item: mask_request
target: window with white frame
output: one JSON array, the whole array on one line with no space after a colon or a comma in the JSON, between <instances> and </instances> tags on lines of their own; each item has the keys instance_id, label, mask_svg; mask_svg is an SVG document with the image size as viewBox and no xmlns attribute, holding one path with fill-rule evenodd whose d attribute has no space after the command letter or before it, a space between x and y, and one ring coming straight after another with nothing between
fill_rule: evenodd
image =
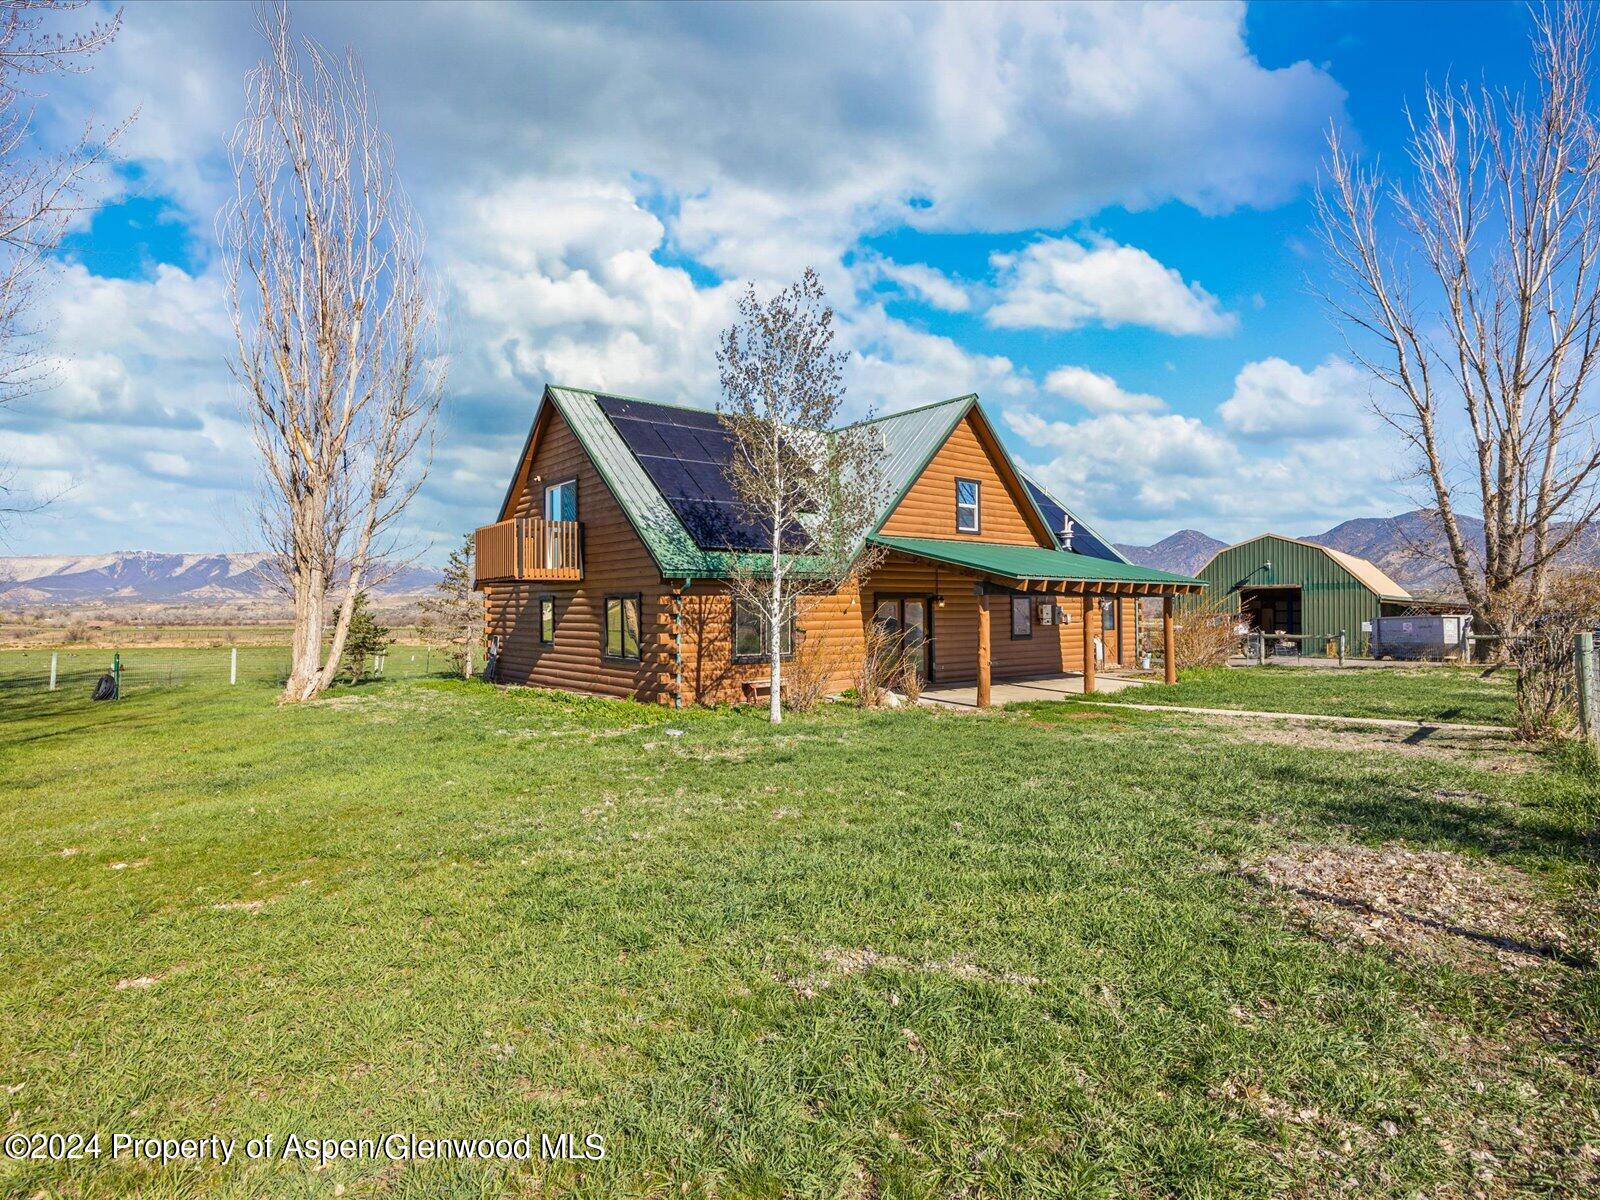
<instances>
[{"instance_id":1,"label":"window with white frame","mask_svg":"<svg viewBox=\"0 0 1600 1200\"><path fill-rule=\"evenodd\" d=\"M980 531L980 482L976 480L957 478L956 483L956 531L962 532L976 533Z\"/></svg>"}]
</instances>

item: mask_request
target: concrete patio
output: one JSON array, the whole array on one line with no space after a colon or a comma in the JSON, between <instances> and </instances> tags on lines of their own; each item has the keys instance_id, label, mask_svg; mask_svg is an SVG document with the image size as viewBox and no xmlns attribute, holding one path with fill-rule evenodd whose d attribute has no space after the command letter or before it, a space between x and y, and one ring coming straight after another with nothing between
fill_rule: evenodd
<instances>
[{"instance_id":1,"label":"concrete patio","mask_svg":"<svg viewBox=\"0 0 1600 1200\"><path fill-rule=\"evenodd\" d=\"M1006 680L995 680L991 686L991 704L998 707L1014 702L1058 700L1067 696L1083 694L1083 675L1074 672ZM922 693L921 703L945 707L973 709L978 708L976 684L950 686L931 686ZM1143 686L1146 681L1101 672L1097 673L1096 694L1107 694Z\"/></svg>"}]
</instances>

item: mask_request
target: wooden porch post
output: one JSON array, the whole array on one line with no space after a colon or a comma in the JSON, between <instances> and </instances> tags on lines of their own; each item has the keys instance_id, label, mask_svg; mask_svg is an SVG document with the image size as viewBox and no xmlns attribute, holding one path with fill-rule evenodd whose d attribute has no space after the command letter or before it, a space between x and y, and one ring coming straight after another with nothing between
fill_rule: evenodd
<instances>
[{"instance_id":1,"label":"wooden porch post","mask_svg":"<svg viewBox=\"0 0 1600 1200\"><path fill-rule=\"evenodd\" d=\"M1168 685L1177 683L1177 667L1175 659L1174 598L1172 594L1168 593L1162 596L1163 648L1165 681Z\"/></svg>"},{"instance_id":2,"label":"wooden porch post","mask_svg":"<svg viewBox=\"0 0 1600 1200\"><path fill-rule=\"evenodd\" d=\"M1094 651L1094 640L1095 626L1099 623L1100 611L1100 601L1098 597L1085 595L1084 614L1082 630L1084 694L1088 694L1096 692L1096 667Z\"/></svg>"},{"instance_id":3,"label":"wooden porch post","mask_svg":"<svg viewBox=\"0 0 1600 1200\"><path fill-rule=\"evenodd\" d=\"M978 596L978 632L976 702L979 708L988 708L991 703L990 691L991 679L991 627L989 595L986 588Z\"/></svg>"}]
</instances>

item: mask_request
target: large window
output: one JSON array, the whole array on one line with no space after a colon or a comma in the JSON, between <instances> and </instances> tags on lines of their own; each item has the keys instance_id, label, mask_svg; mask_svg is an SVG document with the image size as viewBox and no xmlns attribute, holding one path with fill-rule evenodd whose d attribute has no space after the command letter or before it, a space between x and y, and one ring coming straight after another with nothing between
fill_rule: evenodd
<instances>
[{"instance_id":1,"label":"large window","mask_svg":"<svg viewBox=\"0 0 1600 1200\"><path fill-rule=\"evenodd\" d=\"M1026 596L1012 596L1011 601L1011 639L1025 639L1032 637L1032 599Z\"/></svg>"},{"instance_id":2,"label":"large window","mask_svg":"<svg viewBox=\"0 0 1600 1200\"><path fill-rule=\"evenodd\" d=\"M732 650L734 660L751 662L764 660L770 657L771 643L767 633L767 622L761 612L753 605L735 598L733 604ZM793 617L784 624L780 652L783 657L792 656L795 633Z\"/></svg>"},{"instance_id":3,"label":"large window","mask_svg":"<svg viewBox=\"0 0 1600 1200\"><path fill-rule=\"evenodd\" d=\"M610 658L636 660L640 659L640 595L634 594L607 596L605 602L604 655Z\"/></svg>"},{"instance_id":4,"label":"large window","mask_svg":"<svg viewBox=\"0 0 1600 1200\"><path fill-rule=\"evenodd\" d=\"M956 528L958 532L967 532L976 533L980 531L980 481L965 479L956 479Z\"/></svg>"},{"instance_id":5,"label":"large window","mask_svg":"<svg viewBox=\"0 0 1600 1200\"><path fill-rule=\"evenodd\" d=\"M553 645L555 633L555 596L551 594L544 594L539 597L538 605L539 611L539 640L541 644L546 646Z\"/></svg>"}]
</instances>

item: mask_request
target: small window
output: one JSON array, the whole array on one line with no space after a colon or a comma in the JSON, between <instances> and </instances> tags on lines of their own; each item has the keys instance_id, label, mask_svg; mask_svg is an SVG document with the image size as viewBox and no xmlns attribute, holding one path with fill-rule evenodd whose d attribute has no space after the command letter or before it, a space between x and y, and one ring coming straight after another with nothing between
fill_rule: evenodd
<instances>
[{"instance_id":1,"label":"small window","mask_svg":"<svg viewBox=\"0 0 1600 1200\"><path fill-rule=\"evenodd\" d=\"M610 658L640 660L640 597L636 594L627 596L607 596L605 602L604 655Z\"/></svg>"},{"instance_id":2,"label":"small window","mask_svg":"<svg viewBox=\"0 0 1600 1200\"><path fill-rule=\"evenodd\" d=\"M956 528L958 532L978 533L980 529L980 481L965 479L956 479Z\"/></svg>"},{"instance_id":3,"label":"small window","mask_svg":"<svg viewBox=\"0 0 1600 1200\"><path fill-rule=\"evenodd\" d=\"M1032 599L1026 596L1012 596L1011 601L1011 639L1025 639L1032 637Z\"/></svg>"},{"instance_id":4,"label":"small window","mask_svg":"<svg viewBox=\"0 0 1600 1200\"><path fill-rule=\"evenodd\" d=\"M577 520L577 479L570 479L565 481L547 486L544 493L545 501L544 515L547 520L572 521Z\"/></svg>"},{"instance_id":5,"label":"small window","mask_svg":"<svg viewBox=\"0 0 1600 1200\"><path fill-rule=\"evenodd\" d=\"M546 646L553 645L555 634L555 598L553 594L544 594L539 597L539 643Z\"/></svg>"},{"instance_id":6,"label":"small window","mask_svg":"<svg viewBox=\"0 0 1600 1200\"><path fill-rule=\"evenodd\" d=\"M770 657L771 643L766 634L766 621L763 614L753 605L734 598L733 605L732 653L735 661L761 661ZM786 658L793 654L795 627L792 615L784 624L780 654Z\"/></svg>"}]
</instances>

